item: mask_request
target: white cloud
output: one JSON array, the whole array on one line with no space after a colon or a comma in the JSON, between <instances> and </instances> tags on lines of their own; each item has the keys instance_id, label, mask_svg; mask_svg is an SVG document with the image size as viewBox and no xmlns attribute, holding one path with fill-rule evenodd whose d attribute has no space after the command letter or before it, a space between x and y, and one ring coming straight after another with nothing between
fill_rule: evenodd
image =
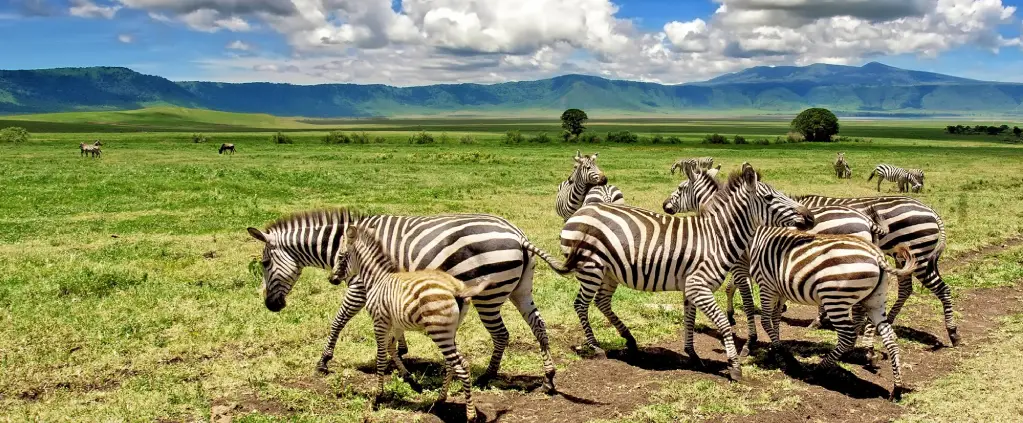
<instances>
[{"instance_id":1,"label":"white cloud","mask_svg":"<svg viewBox=\"0 0 1023 423\"><path fill-rule=\"evenodd\" d=\"M128 34L119 34L117 38L119 42L126 44L130 44L134 42L134 38L132 35Z\"/></svg>"},{"instance_id":2,"label":"white cloud","mask_svg":"<svg viewBox=\"0 0 1023 423\"><path fill-rule=\"evenodd\" d=\"M249 51L253 49L251 45L239 40L235 40L227 45L226 48L232 50L245 51Z\"/></svg>"},{"instance_id":3,"label":"white cloud","mask_svg":"<svg viewBox=\"0 0 1023 423\"><path fill-rule=\"evenodd\" d=\"M71 0L70 3L69 13L73 16L85 18L97 18L112 19L121 6L100 6L90 0Z\"/></svg>"}]
</instances>

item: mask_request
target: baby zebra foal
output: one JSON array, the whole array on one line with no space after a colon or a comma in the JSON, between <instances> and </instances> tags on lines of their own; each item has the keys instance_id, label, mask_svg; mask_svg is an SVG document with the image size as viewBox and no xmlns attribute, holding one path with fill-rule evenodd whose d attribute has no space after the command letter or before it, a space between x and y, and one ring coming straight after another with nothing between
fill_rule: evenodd
<instances>
[{"instance_id":1,"label":"baby zebra foal","mask_svg":"<svg viewBox=\"0 0 1023 423\"><path fill-rule=\"evenodd\" d=\"M770 337L773 349L780 346L781 307L787 299L801 304L822 306L838 333L838 342L834 350L822 360L821 367L828 368L855 344L859 313L854 313L854 307L860 308L880 334L891 359L894 381L891 398L898 401L903 391L899 350L894 331L885 316L885 302L888 290L888 275L906 276L911 275L916 265L915 259L905 245L898 245L897 253L906 264L901 268L895 268L887 263L885 255L879 247L856 237L840 235L815 235L786 228L762 228L757 229L751 240L746 255L735 268L737 278L750 277L759 283L762 312L761 324ZM755 333L750 335L749 344L755 344Z\"/></svg>"},{"instance_id":2,"label":"baby zebra foal","mask_svg":"<svg viewBox=\"0 0 1023 423\"><path fill-rule=\"evenodd\" d=\"M469 422L476 420L476 410L471 399L470 364L458 351L455 342L457 329L468 308L468 300L485 289L489 280L468 288L463 282L444 272L436 270L401 272L384 251L374 230L357 225L349 228L341 243L333 272L336 277L347 281L359 274L368 290L366 307L372 316L377 349L376 364L378 386L371 407L383 392L388 354L403 378L410 376L396 351L395 342L407 329L425 332L440 349L447 365L447 373L440 394L440 401L445 401L453 375L461 381L466 400L466 415Z\"/></svg>"}]
</instances>

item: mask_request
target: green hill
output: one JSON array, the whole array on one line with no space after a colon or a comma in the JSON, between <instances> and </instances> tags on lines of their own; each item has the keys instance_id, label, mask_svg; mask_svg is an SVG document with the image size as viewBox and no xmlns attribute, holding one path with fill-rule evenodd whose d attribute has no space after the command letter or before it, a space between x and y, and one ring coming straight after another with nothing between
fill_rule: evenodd
<instances>
[{"instance_id":1,"label":"green hill","mask_svg":"<svg viewBox=\"0 0 1023 423\"><path fill-rule=\"evenodd\" d=\"M861 67L818 64L804 67L757 67L698 83L674 85L615 80L583 75L568 75L542 80L492 84L451 84L411 87L347 84L301 85L261 83L173 82L159 77L140 74L125 68L73 68L40 70L0 71L0 114L9 114L138 109L150 106L175 106L233 112L318 118L453 115L540 115L575 107L611 115L748 114L788 113L812 106L827 107L846 115L1023 114L1023 84L978 81L933 73L900 69L872 62Z\"/></svg>"}]
</instances>

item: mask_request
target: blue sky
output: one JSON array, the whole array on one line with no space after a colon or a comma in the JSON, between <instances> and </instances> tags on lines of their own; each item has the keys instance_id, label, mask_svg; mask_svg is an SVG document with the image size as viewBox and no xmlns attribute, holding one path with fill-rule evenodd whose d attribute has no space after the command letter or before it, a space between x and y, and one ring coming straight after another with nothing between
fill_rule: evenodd
<instances>
[{"instance_id":1,"label":"blue sky","mask_svg":"<svg viewBox=\"0 0 1023 423\"><path fill-rule=\"evenodd\" d=\"M121 66L178 80L263 81L302 83L346 82L414 85L443 82L494 82L535 79L568 73L584 73L615 78L675 83L705 79L757 65L801 65L823 63L858 65L871 61L980 79L1023 82L1022 0L373 0L3 0L0 10L0 69L22 69L75 66Z\"/></svg>"}]
</instances>

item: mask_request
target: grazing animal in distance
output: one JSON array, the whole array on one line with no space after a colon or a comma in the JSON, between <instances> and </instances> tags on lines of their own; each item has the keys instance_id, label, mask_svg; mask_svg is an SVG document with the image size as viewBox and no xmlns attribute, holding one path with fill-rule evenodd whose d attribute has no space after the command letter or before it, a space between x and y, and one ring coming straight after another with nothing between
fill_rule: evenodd
<instances>
[{"instance_id":1,"label":"grazing animal in distance","mask_svg":"<svg viewBox=\"0 0 1023 423\"><path fill-rule=\"evenodd\" d=\"M603 355L589 322L588 314L591 302L596 302L598 308L623 337L630 352L636 352L639 346L628 328L612 310L612 297L619 285L646 292L683 291L685 295L686 331L690 333L695 324L696 310L700 310L716 325L728 358L730 378L740 380L742 375L731 329L713 294L725 279L727 273L745 249L754 229L761 225L801 226L812 225L813 219L806 208L761 181L758 173L747 163L742 169L732 174L726 184L698 216L674 217L626 205L600 204L584 206L566 222L561 232L562 251L569 258L566 267L575 270L580 286L574 305L586 338L586 345L599 356ZM692 361L699 362L691 336L687 336L685 350Z\"/></svg>"},{"instance_id":2,"label":"grazing animal in distance","mask_svg":"<svg viewBox=\"0 0 1023 423\"><path fill-rule=\"evenodd\" d=\"M545 377L543 387L549 392L554 392L555 367L550 352L546 325L533 299L532 291L536 257L546 262L558 273L571 272L545 252L530 243L522 231L503 218L479 214L459 214L432 216L363 215L341 208L301 212L280 218L265 229L248 228L249 235L264 244L262 256L263 282L265 288L264 301L269 311L279 311L286 306L286 298L305 267L333 268L340 239L352 225L361 224L375 228L386 252L402 271L437 270L448 272L471 287L484 281L492 282L481 294L472 300L481 320L493 339L493 352L489 366L476 382L482 383L497 376L510 335L501 316L502 306L509 301L514 305L531 329L539 344ZM350 281L343 302L332 322L328 339L316 368L326 374L341 330L366 304L366 287L358 277ZM405 342L399 338L399 350Z\"/></svg>"},{"instance_id":3,"label":"grazing animal in distance","mask_svg":"<svg viewBox=\"0 0 1023 423\"><path fill-rule=\"evenodd\" d=\"M98 158L101 154L101 147L95 144L80 143L80 150L81 156L89 156L93 158Z\"/></svg>"},{"instance_id":4,"label":"grazing animal in distance","mask_svg":"<svg viewBox=\"0 0 1023 423\"><path fill-rule=\"evenodd\" d=\"M816 235L785 228L760 227L754 234L745 255L736 266L736 277L755 280L759 285L762 311L761 324L770 337L773 350L780 347L780 326L782 307L787 300L806 305L817 305L823 308L838 333L838 344L820 363L821 368L829 368L855 345L859 316L864 312L872 325L867 327L867 333L872 335L874 325L888 351L892 364L894 384L891 394L893 400L899 400L903 391L900 356L895 333L885 315L885 301L887 297L889 274L902 277L911 275L916 266L915 259L906 246L900 244L896 249L904 264L897 268L889 265L885 255L879 247L856 237L837 235ZM755 345L757 334L753 330L746 345ZM862 310L854 310L858 305Z\"/></svg>"},{"instance_id":5,"label":"grazing animal in distance","mask_svg":"<svg viewBox=\"0 0 1023 423\"><path fill-rule=\"evenodd\" d=\"M396 339L402 336L407 329L425 333L439 348L445 360L447 370L440 396L441 403L446 400L451 380L456 376L461 382L466 402L466 417L470 423L476 420L476 410L472 400L469 361L457 350L456 339L457 330L468 309L468 301L479 294L491 284L489 280L470 287L457 278L439 270L427 270L412 272L402 272L386 253L374 230L358 224L350 227L341 242L333 270L333 276L343 280L350 280L358 274L366 288L366 307L372 317L376 346L376 372L378 377L377 392L372 401L374 404L383 392L389 355L403 380L410 376L395 348Z\"/></svg>"},{"instance_id":6,"label":"grazing animal in distance","mask_svg":"<svg viewBox=\"0 0 1023 423\"><path fill-rule=\"evenodd\" d=\"M234 144L226 143L222 143L222 145L220 146L218 154L224 154L224 152L228 152L233 155L235 152L235 146Z\"/></svg>"},{"instance_id":7,"label":"grazing animal in distance","mask_svg":"<svg viewBox=\"0 0 1023 423\"><path fill-rule=\"evenodd\" d=\"M94 141L93 145L98 147L103 145L103 143L99 140L95 140L95 143Z\"/></svg>"},{"instance_id":8,"label":"grazing animal in distance","mask_svg":"<svg viewBox=\"0 0 1023 423\"><path fill-rule=\"evenodd\" d=\"M909 170L896 166L885 164L879 164L873 171L868 178L868 182L876 176L878 177L877 187L877 191L880 192L881 183L885 181L897 183L900 192L906 192L911 189L918 193L923 186L923 171L918 169Z\"/></svg>"},{"instance_id":9,"label":"grazing animal in distance","mask_svg":"<svg viewBox=\"0 0 1023 423\"><path fill-rule=\"evenodd\" d=\"M596 164L598 153L588 156L581 155L577 150L573 171L568 180L562 182L559 186L555 208L559 216L566 220L572 216L583 205L585 197L593 187L607 184L607 178Z\"/></svg>"},{"instance_id":10,"label":"grazing animal in distance","mask_svg":"<svg viewBox=\"0 0 1023 423\"><path fill-rule=\"evenodd\" d=\"M683 158L676 161L670 168L670 172L673 176L678 169L684 175L688 173L687 169L700 170L709 170L713 165L714 159L711 157L701 157L697 158Z\"/></svg>"},{"instance_id":11,"label":"grazing animal in distance","mask_svg":"<svg viewBox=\"0 0 1023 423\"><path fill-rule=\"evenodd\" d=\"M846 179L851 178L851 168L845 158L844 153L839 152L836 160L834 164L834 169L837 177L841 179Z\"/></svg>"}]
</instances>

